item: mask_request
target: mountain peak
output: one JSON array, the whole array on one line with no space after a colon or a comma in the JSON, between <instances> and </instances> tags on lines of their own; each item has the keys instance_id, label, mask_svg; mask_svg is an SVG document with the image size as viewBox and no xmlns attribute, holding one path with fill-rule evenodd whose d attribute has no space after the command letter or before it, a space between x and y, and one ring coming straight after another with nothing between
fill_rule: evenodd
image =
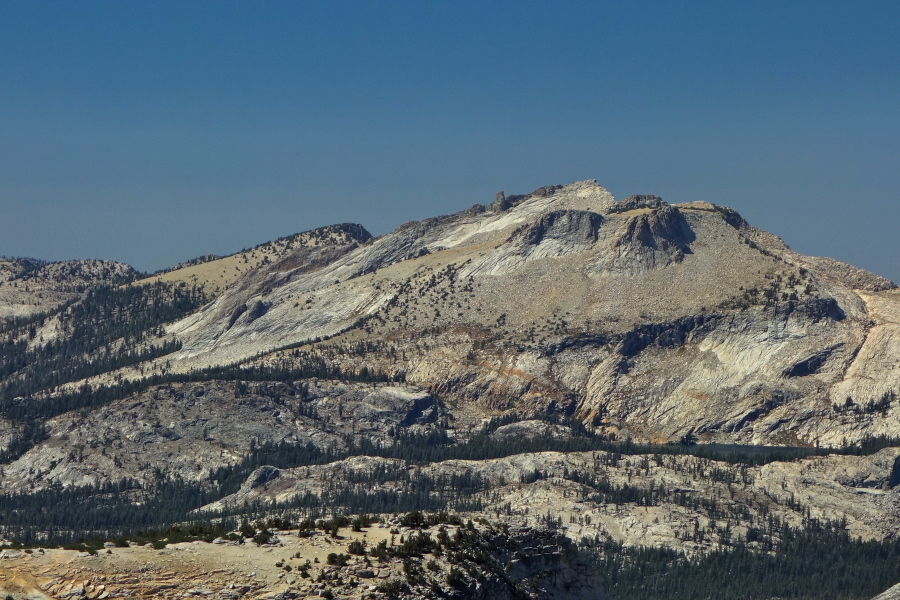
<instances>
[{"instance_id":1,"label":"mountain peak","mask_svg":"<svg viewBox=\"0 0 900 600\"><path fill-rule=\"evenodd\" d=\"M632 195L619 202L615 207L616 211L621 212L631 210L644 208L651 209L656 209L669 205L659 197L654 195Z\"/></svg>"},{"instance_id":2,"label":"mountain peak","mask_svg":"<svg viewBox=\"0 0 900 600\"><path fill-rule=\"evenodd\" d=\"M488 210L501 211L520 206L534 206L551 210L571 209L576 210L587 210L603 213L616 204L614 197L594 179L589 179L562 185L550 185L541 187L528 194L505 196L502 191L497 194L497 199L487 207Z\"/></svg>"},{"instance_id":3,"label":"mountain peak","mask_svg":"<svg viewBox=\"0 0 900 600\"><path fill-rule=\"evenodd\" d=\"M672 205L653 194L632 195L619 202L593 179L547 186L519 196L500 192L492 204L406 224L373 240L361 225L339 224L285 237L236 254L153 278L201 287L213 301L165 329L182 347L165 360L122 375L130 378L171 368L180 371L254 359L289 345L312 354L364 340L393 344L404 358L379 363L385 371L460 397L481 398L487 406L526 405L543 410L549 402L563 402L587 415L591 410L619 410L620 427L666 437L683 434L686 422L636 421L619 399L642 395L648 410L701 394L739 398L750 408L738 415L707 414L704 427L726 439L769 441L768 429L752 429L743 419L758 402L780 402L775 391L811 401L826 394L876 402L884 392L900 386L895 372L843 376L861 344L886 343L892 333L862 335L878 315L893 323L895 296L871 298L855 292L887 293L894 285L836 261L800 256L772 235L752 228L732 209L702 201ZM819 351L826 337L842 347L821 360L821 381L796 376L777 390L771 384ZM684 385L673 389L648 377L624 376L641 366L647 374L663 367ZM745 363L739 350L764 335L769 353ZM595 346L590 359L567 354L586 339ZM561 359L586 361L583 371L555 371ZM324 356L344 370L364 366L338 354ZM430 335L447 354L438 358L419 344ZM805 440L834 436L805 423ZM529 374L523 379L506 375L495 385L493 377L509 368ZM675 349L707 362L686 365L681 354L660 351ZM517 386L530 378L544 383L525 392ZM889 364L895 353L873 348L872 354L884 353ZM323 351L317 341L334 338ZM774 327L791 335L770 336Z\"/></svg>"}]
</instances>

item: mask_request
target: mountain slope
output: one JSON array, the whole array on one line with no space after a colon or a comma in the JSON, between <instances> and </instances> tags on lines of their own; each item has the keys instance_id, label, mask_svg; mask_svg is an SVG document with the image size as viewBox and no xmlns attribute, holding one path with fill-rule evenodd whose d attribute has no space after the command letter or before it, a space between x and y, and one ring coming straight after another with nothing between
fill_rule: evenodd
<instances>
[{"instance_id":1,"label":"mountain slope","mask_svg":"<svg viewBox=\"0 0 900 600\"><path fill-rule=\"evenodd\" d=\"M277 564L248 572L268 574L245 597L290 597L327 592L340 599L366 597L381 587L362 583L383 576L384 594L404 588L414 599L454 587L449 597L490 597L484 577L534 598L564 598L592 572L598 581L582 588L590 597L642 598L688 586L696 597L814 597L840 590L873 594L900 578L896 537L900 500L900 409L900 291L890 281L831 259L801 256L730 209L705 202L670 205L655 195L632 196L618 202L593 180L506 197L450 215L407 224L375 239L359 225L337 225L301 233L223 258L206 256L139 280L129 267L92 261L47 264L21 259L4 261L7 316L0 325L0 537L55 545L85 539L152 539L158 549L189 534L195 521L216 520L198 529L211 540L243 521L305 522L303 530L278 533L305 553L345 548L329 516L382 514L385 545L341 568L319 564L314 582ZM51 579L27 585L66 597L99 596L97 581L71 585L68 550L39 553L0 550L17 583L29 564ZM107 564L114 593L194 593L165 579L119 581L142 551L78 557ZM457 530L441 556L423 551L423 513L428 510L436 537L447 520ZM245 549L233 533L204 551L211 561ZM496 557L473 549L476 528L500 536ZM395 565L362 577L374 560ZM204 579L218 591L230 575ZM536 549L535 530L554 542Z\"/></svg>"},{"instance_id":2,"label":"mountain slope","mask_svg":"<svg viewBox=\"0 0 900 600\"><path fill-rule=\"evenodd\" d=\"M371 236L362 226L354 224L339 224L299 233L259 245L253 248L223 257L207 255L136 281L136 285L144 285L150 282L183 283L200 287L207 295L216 296L231 285L244 274L272 264L280 263L284 259L325 247L336 246L348 246L368 240ZM279 268L287 268L283 263Z\"/></svg>"},{"instance_id":3,"label":"mountain slope","mask_svg":"<svg viewBox=\"0 0 900 600\"><path fill-rule=\"evenodd\" d=\"M119 285L134 280L139 274L131 267L122 263L100 260L76 260L57 262L46 262L33 259L0 257L0 322L11 317L25 318L54 309L66 302L74 300L90 288L97 285Z\"/></svg>"},{"instance_id":4,"label":"mountain slope","mask_svg":"<svg viewBox=\"0 0 900 600\"><path fill-rule=\"evenodd\" d=\"M837 445L898 431L900 416L894 401L900 388L900 294L892 282L834 260L798 255L776 237L750 226L733 210L701 201L672 206L655 196L634 196L618 202L594 181L547 187L524 196L499 195L494 203L406 225L375 239L359 225L338 225L291 236L226 258L197 261L131 284L152 291L128 302L172 303L184 294L190 301L160 312L156 307L140 334L125 320L102 339L74 344L71 317L84 302L98 304L87 296L67 312L10 331L7 335L36 354L23 363L11 362L5 388L31 394L43 367L54 362L37 356L65 350L96 366L67 370L70 385L109 384L232 364L299 367L310 360L321 361L333 372L378 372L440 394L478 412L504 410L569 412L603 431L658 441L676 440L689 433L705 441ZM88 262L57 282L75 301L98 283L126 283L133 274L127 267ZM13 283L52 281L66 263L31 265L6 262ZM101 348L109 358L97 364L91 348ZM121 315L146 314L136 304ZM188 315L161 328L167 317ZM67 381L56 375L53 387Z\"/></svg>"},{"instance_id":5,"label":"mountain slope","mask_svg":"<svg viewBox=\"0 0 900 600\"><path fill-rule=\"evenodd\" d=\"M897 430L900 411L871 409L900 390L900 346L896 345L898 295L889 281L833 260L798 256L776 237L751 227L732 210L700 202L671 206L655 196L635 196L618 203L594 181L543 188L530 195L508 197L452 215L408 224L381 238L320 248L244 275L203 310L167 328L184 346L168 360L175 371L252 359L284 346L302 347L344 370L375 368L455 398L475 400L487 409L557 409L576 412L585 419L644 438L676 439L689 431L711 440L837 444ZM377 344L374 352L348 355L339 348L364 341ZM259 359L261 363L289 360L289 351Z\"/></svg>"}]
</instances>

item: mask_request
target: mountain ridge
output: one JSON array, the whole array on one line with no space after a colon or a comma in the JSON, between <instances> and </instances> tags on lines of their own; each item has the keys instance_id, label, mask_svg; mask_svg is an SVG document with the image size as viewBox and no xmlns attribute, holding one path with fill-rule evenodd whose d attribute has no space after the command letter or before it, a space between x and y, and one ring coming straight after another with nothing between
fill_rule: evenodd
<instances>
[{"instance_id":1,"label":"mountain ridge","mask_svg":"<svg viewBox=\"0 0 900 600\"><path fill-rule=\"evenodd\" d=\"M191 528L217 532L219 548L203 549L204 560L228 559L242 537L236 519L250 521L261 553L281 547L264 535L266 518L307 523L298 531L277 533L305 553L344 549L341 537L320 538L308 528L341 529L329 519L380 514L385 549L368 548L383 566L371 569L366 547L350 566L309 566L317 581L298 579L280 563L242 575L256 582L239 593L249 598L292 598L319 592L354 599L398 590L420 599L439 589L458 598L485 597L487 583L511 597L564 598L576 588L588 598L647 597L640 575L625 588L618 575L656 567L660 582L677 569L694 569L699 582L718 556L789 562L791 573L815 566L810 547L832 547L857 569L878 569L880 590L900 579L883 560L894 552L900 494L900 291L894 283L833 259L801 256L776 236L750 226L735 210L705 202L670 204L655 195L635 195L618 202L595 181L589 180L507 196L448 215L408 223L374 238L361 225L341 224L294 234L226 257L207 256L146 277L119 263L6 260L0 345L0 534L29 543L72 543L81 538L144 540L153 531L161 562ZM7 549L0 556L18 574L36 565L55 579L28 583L52 594L82 598L101 596L100 581L73 582L64 550L35 555ZM162 584L122 579L136 553L119 551L93 572L108 572L117 594L194 593L160 573ZM445 555L425 552L424 510L439 540L445 519L458 529ZM463 553L465 538L505 540L499 558ZM233 598L223 575L203 579L221 597ZM534 540L557 540L529 563ZM385 586L364 583L383 576Z\"/></svg>"},{"instance_id":2,"label":"mountain ridge","mask_svg":"<svg viewBox=\"0 0 900 600\"><path fill-rule=\"evenodd\" d=\"M396 336L417 321L417 328L492 327L502 318L520 328L532 319L517 318L497 288L497 280L506 279L506 288L520 290L515 307L532 316L569 322L559 301L556 312L542 307L548 298L544 293L525 304L529 288L546 289L564 287L589 302L578 306L581 322L606 322L607 335L632 330L631 339L641 339L643 323L656 321L648 348L661 347L656 338L675 327L666 323L690 323L693 334L703 334L703 323L753 319L754 327L792 326L794 331L815 332L823 322L835 326L848 316L855 325L838 328L852 347L862 340L870 307L852 286L861 286L871 303L892 305L891 282L830 260L801 257L774 236L748 226L733 210L710 205L672 206L655 197L631 197L619 211L610 194L591 181L539 189L540 194L496 201L492 206L407 224L348 252L292 284L283 273L259 287L236 287L204 310L169 328L186 345L175 357L188 368L245 359L287 345L339 335L366 337L352 331L362 321L375 319L384 335ZM617 360L608 367L605 384L595 375L584 392L610 398L623 374ZM422 363L393 371L448 392L453 381L434 382ZM407 287L419 280L418 296L434 286L444 289L425 312ZM669 269L689 271L681 265L706 261L692 272L682 274L679 284L690 288L689 292L674 290ZM266 312L232 319L235 307L264 306ZM578 272L562 280L558 273L534 266L542 262ZM535 372L528 383L516 382L508 397L544 378ZM473 310L461 310L465 293L481 301ZM711 230L708 240L695 240L698 225ZM452 282L470 279L468 292L460 292ZM484 385L463 395L485 397ZM691 297L704 296L710 306L697 306ZM741 422L758 408L749 408L733 422ZM692 334L676 334L681 347ZM676 308L658 302L668 294ZM583 401L576 410L588 413L591 406ZM580 255L591 255L589 263L577 262ZM563 337L562 325L555 325L556 336ZM867 389L867 395L888 392L884 390ZM412 318L399 316L403 311L416 312ZM729 254L725 262L710 254ZM846 384L850 396L860 389ZM791 365L785 365L776 372L791 372ZM486 294L473 292L480 282ZM759 274L747 277L754 264ZM412 303L397 310L391 304ZM388 326L387 315L399 326ZM679 301L692 303L678 310ZM447 317L447 303L455 313Z\"/></svg>"},{"instance_id":3,"label":"mountain ridge","mask_svg":"<svg viewBox=\"0 0 900 600\"><path fill-rule=\"evenodd\" d=\"M97 384L247 361L265 364L285 359L279 348L304 346L336 368L360 370L367 361L393 376L496 408L520 405L534 411L550 405L591 419L618 413L608 426L647 439L676 439L690 430L721 440L772 442L782 431L757 432L752 424L762 416L772 418L776 428L798 431L806 444L833 444L888 432L888 421L827 434L833 416L814 406L843 405L848 397L860 406L900 389L899 376L856 359L873 353L890 367L897 324L895 283L832 259L800 256L776 236L752 227L734 210L702 201L671 205L655 195L632 196L618 202L593 179L562 186L545 186L528 195L499 195L493 203L402 225L389 233L374 238L360 225L340 224L293 235L230 256L151 275L130 285L153 282L198 287L210 302L181 320L166 324L163 338L181 346L163 362L156 359L89 380ZM377 353L358 359L334 359L330 346L372 336L418 358L387 363ZM699 408L707 415L696 427L661 415L715 395L727 381L732 402ZM687 372L661 382L640 376L640 365L669 374L685 370L670 349L696 356ZM421 332L435 340L444 353L436 365L421 351ZM653 390L651 404L635 412L636 388ZM572 362L575 347L594 358ZM769 376L759 382L751 376L762 366ZM778 355L773 361L759 353L765 346Z\"/></svg>"}]
</instances>

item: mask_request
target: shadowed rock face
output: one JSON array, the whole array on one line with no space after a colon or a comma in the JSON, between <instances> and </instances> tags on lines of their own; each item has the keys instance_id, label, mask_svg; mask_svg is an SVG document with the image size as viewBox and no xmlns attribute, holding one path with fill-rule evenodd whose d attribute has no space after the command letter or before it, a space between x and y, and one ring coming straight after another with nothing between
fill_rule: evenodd
<instances>
[{"instance_id":1,"label":"shadowed rock face","mask_svg":"<svg viewBox=\"0 0 900 600\"><path fill-rule=\"evenodd\" d=\"M653 195L632 195L618 203L616 210L621 212L643 208L656 209L660 208L664 206L669 206L660 197Z\"/></svg>"},{"instance_id":2,"label":"shadowed rock face","mask_svg":"<svg viewBox=\"0 0 900 600\"><path fill-rule=\"evenodd\" d=\"M674 262L681 262L686 254L691 253L690 243L695 240L695 234L681 212L677 209L666 204L649 212L630 216L620 228L614 244L617 254L614 260L610 261L609 268L629 272L644 269L662 268Z\"/></svg>"},{"instance_id":3,"label":"shadowed rock face","mask_svg":"<svg viewBox=\"0 0 900 600\"><path fill-rule=\"evenodd\" d=\"M589 244L597 240L598 231L603 221L603 217L599 214L586 211L553 211L542 217L522 233L522 240L524 244L538 245L546 238L554 238L575 243Z\"/></svg>"},{"instance_id":4,"label":"shadowed rock face","mask_svg":"<svg viewBox=\"0 0 900 600\"><path fill-rule=\"evenodd\" d=\"M664 250L671 248L689 251L689 243L695 240L694 233L679 210L669 206L653 210L649 213L636 216L630 219L623 234L616 243L616 247L635 245Z\"/></svg>"},{"instance_id":5,"label":"shadowed rock face","mask_svg":"<svg viewBox=\"0 0 900 600\"><path fill-rule=\"evenodd\" d=\"M832 353L839 348L835 347L826 349L821 352L818 352L798 362L785 371L785 377L803 377L816 374L825 364Z\"/></svg>"}]
</instances>

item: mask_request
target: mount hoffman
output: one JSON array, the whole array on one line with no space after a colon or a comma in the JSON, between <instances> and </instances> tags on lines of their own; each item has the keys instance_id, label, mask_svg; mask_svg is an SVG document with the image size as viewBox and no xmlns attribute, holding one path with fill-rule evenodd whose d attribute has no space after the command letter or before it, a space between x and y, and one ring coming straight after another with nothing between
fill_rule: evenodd
<instances>
[{"instance_id":1,"label":"mount hoffman","mask_svg":"<svg viewBox=\"0 0 900 600\"><path fill-rule=\"evenodd\" d=\"M452 400L475 402L487 410L558 410L644 440L670 441L692 431L703 440L832 445L900 431L900 411L888 410L863 419L833 406L866 406L900 389L900 295L890 281L833 260L796 255L777 237L751 227L731 209L701 202L672 206L653 196L634 196L619 203L593 180L508 197L452 215L408 223L383 237L373 238L360 226L331 226L265 245L249 252L143 279L198 283L216 296L198 312L165 327L182 346L177 353L115 373L130 380L166 368L173 372L242 361L254 364L289 363L297 352L276 350L289 345L319 356L344 371L377 370ZM346 355L333 348L364 343L374 350Z\"/></svg>"},{"instance_id":2,"label":"mount hoffman","mask_svg":"<svg viewBox=\"0 0 900 600\"><path fill-rule=\"evenodd\" d=\"M626 546L673 547L693 557L723 547L773 516L802 529L810 518L843 521L852 535L875 540L893 539L897 531L897 448L888 447L867 456L823 455L824 451L888 439L900 432L900 292L891 281L832 259L799 255L773 234L754 228L732 209L701 201L672 205L655 196L633 196L618 202L594 180L498 198L455 214L405 224L389 234L373 238L361 225L336 225L290 236L226 257L207 256L145 278L119 262L87 261L48 263L27 259L0 259L0 331L3 350L0 378L0 484L5 492L28 493L130 481L127 497L146 500L175 480L206 492L190 514L239 514L254 502L291 502L305 494L348 508L330 496L340 481L349 489L361 482L353 473L381 473L378 485L394 492L410 482L407 467L436 478L478 475L480 482L464 501L521 526L529 522L527 506L569 517L569 539L609 539ZM693 442L798 447L815 456L752 467L753 474L709 480L710 460L678 453L640 469L627 460L598 462L597 452L497 452L480 458L449 454L414 460L384 450L430 434L438 447L452 448L479 439L614 439L685 448ZM660 484L747 508L727 531L707 511L658 493ZM286 443L330 454L325 458L273 466L251 460L258 448ZM650 491L643 504L595 496L600 484L586 475ZM462 495L448 500L437 487L423 492L429 510L445 500L463 511ZM230 468L241 480L230 487L211 472ZM126 531L127 525L105 524L89 531ZM556 593L534 581L536 595ZM688 528L708 528L706 535L686 535ZM21 535L43 535L17 523Z\"/></svg>"}]
</instances>

